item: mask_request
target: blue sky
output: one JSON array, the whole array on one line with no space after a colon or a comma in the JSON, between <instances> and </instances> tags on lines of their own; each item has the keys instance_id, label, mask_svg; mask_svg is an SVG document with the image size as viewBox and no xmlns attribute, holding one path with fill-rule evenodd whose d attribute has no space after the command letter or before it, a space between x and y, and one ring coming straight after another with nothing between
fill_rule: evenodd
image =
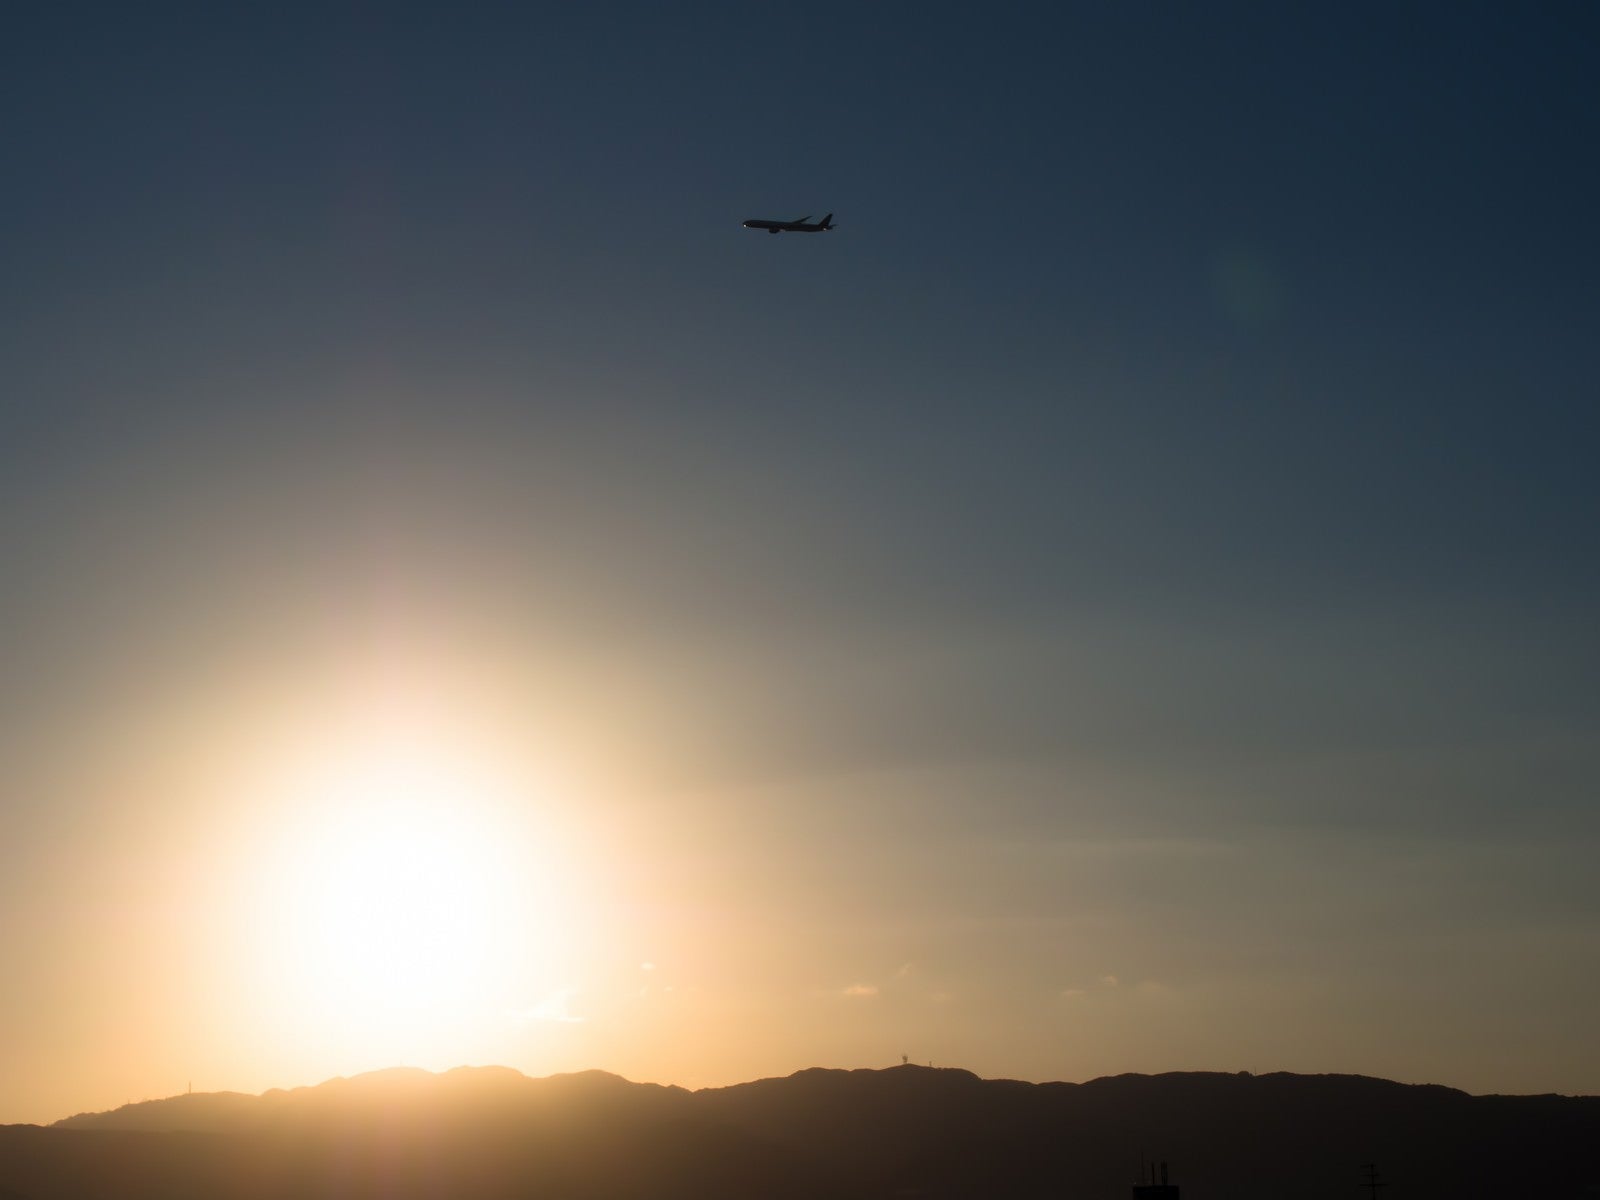
<instances>
[{"instance_id":1,"label":"blue sky","mask_svg":"<svg viewBox=\"0 0 1600 1200\"><path fill-rule=\"evenodd\" d=\"M1600 192L1600 22L1586 6L875 5L862 10L620 4L560 12L503 7L49 8L19 18L2 54L8 133L0 418L0 783L6 797L0 919L44 983L0 1001L7 1026L37 1032L0 1114L30 1120L166 1087L176 1059L225 1087L304 1083L220 1050L242 1027L95 1075L96 1038L69 1039L52 1001L97 986L98 908L73 908L88 876L143 877L110 812L156 836L235 803L177 782L204 754L170 731L206 711L245 742L267 708L310 714L381 660L445 708L440 662L514 714L500 722L582 785L564 813L597 848L618 957L681 958L693 1006L606 1024L607 966L585 959L552 987L589 1015L571 1044L472 1043L526 1071L585 1065L692 1083L914 1055L1037 1079L1172 1068L1348 1070L1504 1091L1600 1089L1588 1021L1597 933L1595 454ZM827 237L755 235L740 220L836 213ZM706 1042L737 1011L749 1034ZM134 1014L96 1037L134 1037ZM155 945L158 919L125 917Z\"/></svg>"}]
</instances>

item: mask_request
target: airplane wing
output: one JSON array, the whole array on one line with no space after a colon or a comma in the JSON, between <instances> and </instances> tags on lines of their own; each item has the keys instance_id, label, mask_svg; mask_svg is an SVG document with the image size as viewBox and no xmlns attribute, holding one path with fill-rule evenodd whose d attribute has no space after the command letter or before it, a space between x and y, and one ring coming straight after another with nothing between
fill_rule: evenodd
<instances>
[{"instance_id":1,"label":"airplane wing","mask_svg":"<svg viewBox=\"0 0 1600 1200\"><path fill-rule=\"evenodd\" d=\"M809 220L810 214L805 215L790 223L792 224L801 224Z\"/></svg>"}]
</instances>

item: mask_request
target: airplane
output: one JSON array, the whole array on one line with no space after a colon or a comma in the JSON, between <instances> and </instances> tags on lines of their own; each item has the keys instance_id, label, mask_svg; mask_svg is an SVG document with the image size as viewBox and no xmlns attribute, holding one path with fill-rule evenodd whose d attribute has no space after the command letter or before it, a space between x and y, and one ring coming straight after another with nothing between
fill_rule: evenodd
<instances>
[{"instance_id":1,"label":"airplane","mask_svg":"<svg viewBox=\"0 0 1600 1200\"><path fill-rule=\"evenodd\" d=\"M794 221L780 221L761 219L751 219L743 222L744 228L763 229L772 234L783 232L794 232L811 233L828 231L836 227L832 222L833 213L829 213L819 223L807 224L809 214Z\"/></svg>"}]
</instances>

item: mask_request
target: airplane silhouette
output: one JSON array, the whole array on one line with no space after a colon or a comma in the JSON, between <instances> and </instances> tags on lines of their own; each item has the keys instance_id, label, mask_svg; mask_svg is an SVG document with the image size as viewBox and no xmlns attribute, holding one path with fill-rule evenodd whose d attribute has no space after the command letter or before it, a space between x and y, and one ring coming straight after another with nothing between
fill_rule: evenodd
<instances>
[{"instance_id":1,"label":"airplane silhouette","mask_svg":"<svg viewBox=\"0 0 1600 1200\"><path fill-rule=\"evenodd\" d=\"M798 232L807 233L824 232L835 228L832 222L833 213L829 213L819 223L807 224L809 215L793 221L780 221L761 219L751 219L743 222L744 228L763 229L772 234L783 232Z\"/></svg>"}]
</instances>

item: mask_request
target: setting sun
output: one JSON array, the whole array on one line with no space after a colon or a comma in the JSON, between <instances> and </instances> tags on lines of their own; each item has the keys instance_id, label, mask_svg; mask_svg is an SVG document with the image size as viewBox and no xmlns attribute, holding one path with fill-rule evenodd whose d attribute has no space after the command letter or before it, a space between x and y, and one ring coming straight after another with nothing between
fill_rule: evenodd
<instances>
[{"instance_id":1,"label":"setting sun","mask_svg":"<svg viewBox=\"0 0 1600 1200\"><path fill-rule=\"evenodd\" d=\"M471 797L457 794L458 782L437 776L427 765L400 760L368 764L330 797L337 806L323 828L312 831L302 860L285 881L292 891L296 944L305 951L306 967L363 1010L423 1012L476 990L488 965L510 880Z\"/></svg>"},{"instance_id":2,"label":"setting sun","mask_svg":"<svg viewBox=\"0 0 1600 1200\"><path fill-rule=\"evenodd\" d=\"M464 752L454 754L415 739L381 738L313 764L286 782L267 870L256 880L261 952L279 999L295 1023L379 1053L417 1062L462 1051L473 1035L562 983L563 950L577 920L564 900L558 860L515 806L516 789Z\"/></svg>"}]
</instances>

